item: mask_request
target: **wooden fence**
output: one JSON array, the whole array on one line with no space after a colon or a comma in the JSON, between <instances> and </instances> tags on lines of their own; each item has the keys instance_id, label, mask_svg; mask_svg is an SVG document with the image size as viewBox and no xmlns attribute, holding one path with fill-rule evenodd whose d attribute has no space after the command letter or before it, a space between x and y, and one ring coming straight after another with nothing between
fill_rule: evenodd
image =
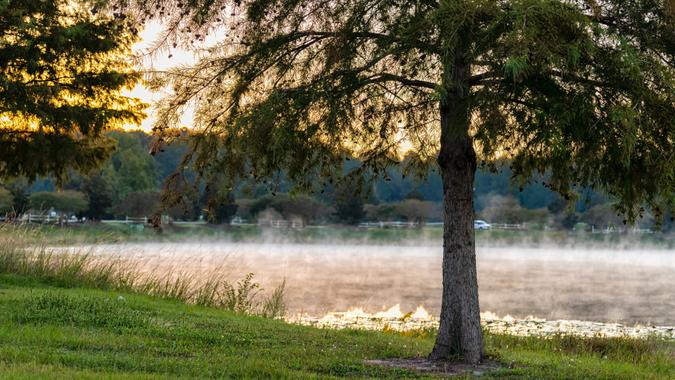
<instances>
[{"instance_id":1,"label":"wooden fence","mask_svg":"<svg viewBox=\"0 0 675 380\"><path fill-rule=\"evenodd\" d=\"M257 225L263 227L282 228L303 228L305 227L304 223L300 220L259 220Z\"/></svg>"},{"instance_id":2,"label":"wooden fence","mask_svg":"<svg viewBox=\"0 0 675 380\"><path fill-rule=\"evenodd\" d=\"M491 225L491 229L502 230L523 230L528 229L522 224L517 224L497 223L492 223Z\"/></svg>"},{"instance_id":3,"label":"wooden fence","mask_svg":"<svg viewBox=\"0 0 675 380\"><path fill-rule=\"evenodd\" d=\"M64 216L55 216L47 214L35 214L29 213L23 215L19 220L22 222L44 224L60 224L81 223L81 220L74 218L68 218Z\"/></svg>"},{"instance_id":4,"label":"wooden fence","mask_svg":"<svg viewBox=\"0 0 675 380\"><path fill-rule=\"evenodd\" d=\"M365 228L412 228L417 227L420 225L416 222L392 221L386 222L368 222L360 223L358 227Z\"/></svg>"}]
</instances>

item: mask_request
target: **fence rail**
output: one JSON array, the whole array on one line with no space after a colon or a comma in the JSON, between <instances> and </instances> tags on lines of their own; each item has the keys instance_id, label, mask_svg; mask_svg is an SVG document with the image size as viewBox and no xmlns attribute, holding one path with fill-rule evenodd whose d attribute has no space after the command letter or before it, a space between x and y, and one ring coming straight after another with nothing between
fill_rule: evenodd
<instances>
[{"instance_id":1,"label":"fence rail","mask_svg":"<svg viewBox=\"0 0 675 380\"><path fill-rule=\"evenodd\" d=\"M146 217L128 217L128 215L125 219L125 223L128 224L147 224L148 222L148 218Z\"/></svg>"},{"instance_id":2,"label":"fence rail","mask_svg":"<svg viewBox=\"0 0 675 380\"><path fill-rule=\"evenodd\" d=\"M503 230L524 230L527 228L522 224L517 224L497 223L492 223L491 226L492 229Z\"/></svg>"},{"instance_id":3,"label":"fence rail","mask_svg":"<svg viewBox=\"0 0 675 380\"><path fill-rule=\"evenodd\" d=\"M305 226L303 222L298 220L262 220L258 222L258 226L264 227L281 228L304 228Z\"/></svg>"},{"instance_id":4,"label":"fence rail","mask_svg":"<svg viewBox=\"0 0 675 380\"><path fill-rule=\"evenodd\" d=\"M391 221L387 222L364 222L359 224L359 227L364 228L411 228L418 227L419 223L415 222L399 221ZM499 223L495 223L490 225L490 229L503 230L527 230L526 226L523 224L513 224ZM444 225L443 222L431 222L424 225L431 227L441 227Z\"/></svg>"},{"instance_id":5,"label":"fence rail","mask_svg":"<svg viewBox=\"0 0 675 380\"><path fill-rule=\"evenodd\" d=\"M81 220L74 218L69 218L62 216L55 216L47 214L37 214L27 213L22 216L19 220L22 222L32 223L47 224L54 223L52 224L62 223L66 224L73 223L80 223Z\"/></svg>"},{"instance_id":6,"label":"fence rail","mask_svg":"<svg viewBox=\"0 0 675 380\"><path fill-rule=\"evenodd\" d=\"M364 222L359 224L359 227L364 228L414 228L420 225L416 222L392 221L387 222Z\"/></svg>"},{"instance_id":7,"label":"fence rail","mask_svg":"<svg viewBox=\"0 0 675 380\"><path fill-rule=\"evenodd\" d=\"M50 215L28 214L27 217L27 222L30 223L54 223L58 222L58 217L51 217Z\"/></svg>"},{"instance_id":8,"label":"fence rail","mask_svg":"<svg viewBox=\"0 0 675 380\"><path fill-rule=\"evenodd\" d=\"M115 224L127 224L131 225L136 224L140 224L144 225L148 223L149 223L149 221L147 217L125 217L125 219L123 220L103 220L100 222L104 223Z\"/></svg>"}]
</instances>

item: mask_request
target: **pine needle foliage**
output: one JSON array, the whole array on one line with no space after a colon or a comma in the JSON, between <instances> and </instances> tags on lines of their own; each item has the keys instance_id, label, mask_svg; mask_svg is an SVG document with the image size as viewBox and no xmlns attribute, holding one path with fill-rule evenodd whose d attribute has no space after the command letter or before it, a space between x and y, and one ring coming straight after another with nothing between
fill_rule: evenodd
<instances>
[{"instance_id":1,"label":"pine needle foliage","mask_svg":"<svg viewBox=\"0 0 675 380\"><path fill-rule=\"evenodd\" d=\"M114 147L113 141L102 136L103 131L126 124L140 123L145 105L138 100L123 95L122 90L133 87L141 77L133 69L130 46L137 40L137 32L130 21L120 14L104 14L97 11L103 5L97 0L0 0L0 177L25 175L31 179L38 175L54 174L61 181L68 168L87 170L100 164Z\"/></svg>"},{"instance_id":2,"label":"pine needle foliage","mask_svg":"<svg viewBox=\"0 0 675 380\"><path fill-rule=\"evenodd\" d=\"M153 51L164 53L178 46L199 51L199 62L152 76L154 87L172 90L158 107L157 134L177 125L187 106L194 106L197 137L186 161L194 163L200 173L222 173L241 178L273 178L282 169L303 188L311 188L314 175L335 176L347 158L357 158L375 174L406 155L413 158L405 161L411 168L433 162L440 147L439 105L461 97L466 110L456 129L467 128L482 164L490 165L500 159L512 162L515 183L526 183L535 172L548 175L546 185L572 199L579 187L598 187L617 197L619 210L633 220L647 204L658 213L673 205L675 116L674 97L675 7L672 1L654 0L364 0L342 1L310 0L226 0L144 1L120 0L123 11L141 22L159 18L168 28ZM215 36L215 44L203 44L209 35Z\"/></svg>"}]
</instances>

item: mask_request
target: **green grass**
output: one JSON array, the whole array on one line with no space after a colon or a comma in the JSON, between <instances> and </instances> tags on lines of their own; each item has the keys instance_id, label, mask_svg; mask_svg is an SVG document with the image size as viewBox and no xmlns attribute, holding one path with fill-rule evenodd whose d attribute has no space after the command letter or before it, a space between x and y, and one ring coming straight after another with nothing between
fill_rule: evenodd
<instances>
[{"instance_id":1,"label":"green grass","mask_svg":"<svg viewBox=\"0 0 675 380\"><path fill-rule=\"evenodd\" d=\"M120 261L95 260L89 255L51 254L38 239L40 231L15 229L13 234L0 235L0 378L110 379L218 378L403 378L423 376L409 370L387 369L365 365L364 359L411 358L427 355L433 343L434 331L415 331L407 333L323 330L286 324L282 321L245 314L273 315L283 307L283 287L278 288L257 310L250 307L251 294L256 292L249 277L234 285L217 280L198 283L189 278L158 277L142 278L140 272ZM487 378L520 379L671 379L675 377L675 341L558 337L547 339L485 334L486 350L491 359L502 363L502 369L486 374Z\"/></svg>"},{"instance_id":2,"label":"green grass","mask_svg":"<svg viewBox=\"0 0 675 380\"><path fill-rule=\"evenodd\" d=\"M0 239L4 236L11 236L18 233L30 235L34 240L53 245L64 245L131 242L176 242L214 240L241 242L271 241L297 243L328 243L335 242L379 244L439 244L442 240L442 228L437 226L411 229L398 229L380 228L366 229L342 226L326 226L287 230L265 229L255 226L170 225L164 226L161 233L149 227L140 229L121 224L95 223L65 227L32 224L28 226L0 225ZM631 248L636 247L675 248L675 240L673 234L608 234L591 234L585 233L571 234L566 231L533 230L527 231L494 231L477 231L476 240L478 246L500 246L509 245L526 246L544 244L554 244L558 246L570 246L606 248Z\"/></svg>"},{"instance_id":3,"label":"green grass","mask_svg":"<svg viewBox=\"0 0 675 380\"><path fill-rule=\"evenodd\" d=\"M409 358L425 355L432 348L433 333L400 334L379 332L323 330L286 324L280 321L234 313L223 310L136 294L81 288L53 287L34 278L4 273L0 278L0 378L110 378L117 379L192 378L392 378L422 377L412 371L387 369L364 365L364 359ZM523 379L669 379L675 376L674 343L648 340L557 337L546 339L486 335L487 351L492 358L504 364L505 368L486 374L486 378Z\"/></svg>"},{"instance_id":4,"label":"green grass","mask_svg":"<svg viewBox=\"0 0 675 380\"><path fill-rule=\"evenodd\" d=\"M13 274L54 286L69 287L84 287L148 295L248 314L255 314L271 318L282 317L285 312L284 292L285 282L280 283L269 295L263 294L259 284L254 281L254 275L250 273L235 283L231 283L221 271L228 268L216 267L208 271L197 273L185 273L178 271L145 270L138 262L114 256L98 257L80 249L72 251L62 252L54 250L27 238L26 234L18 234L14 236L0 236L0 274Z\"/></svg>"},{"instance_id":5,"label":"green grass","mask_svg":"<svg viewBox=\"0 0 675 380\"><path fill-rule=\"evenodd\" d=\"M277 378L348 377L358 376L393 377L413 375L409 372L388 370L363 366L363 358L412 356L428 351L430 341L399 336L361 332L341 332L293 326L279 321L236 314L230 312L144 296L79 288L51 288L32 281L24 282L19 276L3 276L0 282L0 377L29 376L37 370L45 377L84 377L96 375L149 378L183 377L187 378L226 377L248 378L271 377Z\"/></svg>"}]
</instances>

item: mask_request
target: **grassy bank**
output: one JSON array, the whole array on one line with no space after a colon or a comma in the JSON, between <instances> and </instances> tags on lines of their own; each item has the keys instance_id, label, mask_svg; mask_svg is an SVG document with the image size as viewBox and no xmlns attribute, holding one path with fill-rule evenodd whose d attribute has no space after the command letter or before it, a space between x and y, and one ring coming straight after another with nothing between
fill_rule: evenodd
<instances>
[{"instance_id":1,"label":"grassy bank","mask_svg":"<svg viewBox=\"0 0 675 380\"><path fill-rule=\"evenodd\" d=\"M169 242L212 241L217 240L237 242L258 241L297 243L326 243L335 242L357 244L428 244L439 245L442 240L442 227L428 227L408 229L397 229L379 228L367 229L343 226L314 226L302 229L272 229L255 226L168 225L164 226L161 232L148 227L139 229L122 224L93 223L64 227L31 224L26 226L8 225L0 226L0 237L21 234L27 235L32 240L55 245L138 242ZM570 233L566 231L549 231L545 230L513 231L494 230L476 232L477 246L501 246L510 245L523 246L552 245L568 247L627 248L643 247L647 248L668 249L675 249L675 239L673 235L655 234L610 234Z\"/></svg>"},{"instance_id":2,"label":"grassy bank","mask_svg":"<svg viewBox=\"0 0 675 380\"><path fill-rule=\"evenodd\" d=\"M148 295L182 302L271 318L283 317L285 312L284 291L285 286L283 282L267 294L263 294L259 284L254 279L254 274L250 273L234 284L227 279L227 268L216 266L202 273L186 272L170 269L144 266L141 262L128 258L109 256L96 256L80 249L72 251L60 251L49 248L37 240L30 239L32 231L24 231L13 236L0 236L0 274L20 276L25 279L62 287L84 287Z\"/></svg>"},{"instance_id":3,"label":"grassy bank","mask_svg":"<svg viewBox=\"0 0 675 380\"><path fill-rule=\"evenodd\" d=\"M398 378L423 376L410 370L388 369L366 365L364 359L411 358L428 353L434 340L432 334L412 334L408 336L379 332L322 330L286 324L280 321L243 315L222 310L136 294L81 288L55 287L25 276L2 274L0 278L0 378L94 378L135 379L174 378ZM624 339L604 339L556 338L547 340L491 335L486 335L487 354L504 365L502 369L485 374L486 378L534 379L669 379L675 374L673 343Z\"/></svg>"},{"instance_id":4,"label":"grassy bank","mask_svg":"<svg viewBox=\"0 0 675 380\"><path fill-rule=\"evenodd\" d=\"M412 358L427 355L433 343L434 331L417 331L408 333L322 330L292 325L259 315L275 316L283 306L283 292L256 301L254 288L242 281L235 286L219 280L217 275L205 277L211 281L199 282L179 277L150 277L119 261L96 260L88 255L54 254L20 235L14 239L0 238L0 378L102 378L125 379L181 378L393 378L424 377L413 370L385 368L364 364L367 359ZM486 334L486 351L491 360L501 363L502 368L483 375L488 378L525 379L670 379L675 373L675 342L649 340L558 337L550 339L528 338Z\"/></svg>"}]
</instances>

